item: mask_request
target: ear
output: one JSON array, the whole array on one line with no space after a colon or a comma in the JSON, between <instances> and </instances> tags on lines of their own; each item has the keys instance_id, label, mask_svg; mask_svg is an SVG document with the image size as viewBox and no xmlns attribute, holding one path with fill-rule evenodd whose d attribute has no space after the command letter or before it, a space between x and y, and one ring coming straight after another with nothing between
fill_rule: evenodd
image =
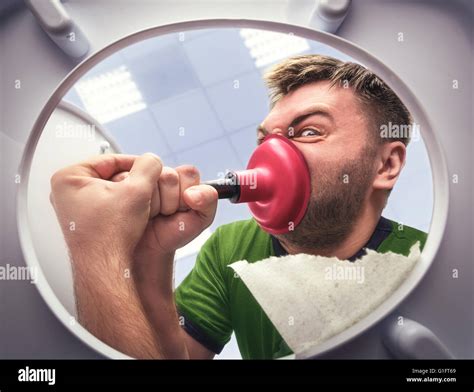
<instances>
[{"instance_id":1,"label":"ear","mask_svg":"<svg viewBox=\"0 0 474 392\"><path fill-rule=\"evenodd\" d=\"M383 143L379 148L379 155L377 163L377 170L373 185L374 189L387 190L391 190L394 186L398 178L405 163L406 155L406 147L401 141L393 141L395 142Z\"/></svg>"}]
</instances>

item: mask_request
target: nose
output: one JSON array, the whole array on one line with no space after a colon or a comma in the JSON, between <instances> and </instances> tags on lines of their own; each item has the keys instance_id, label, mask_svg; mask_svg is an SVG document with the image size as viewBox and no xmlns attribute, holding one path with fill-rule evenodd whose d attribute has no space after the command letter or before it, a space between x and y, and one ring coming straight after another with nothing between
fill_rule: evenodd
<instances>
[{"instance_id":1,"label":"nose","mask_svg":"<svg viewBox=\"0 0 474 392\"><path fill-rule=\"evenodd\" d=\"M270 134L278 134L285 137L286 135L284 131L280 128L273 128L275 129L271 130Z\"/></svg>"}]
</instances>

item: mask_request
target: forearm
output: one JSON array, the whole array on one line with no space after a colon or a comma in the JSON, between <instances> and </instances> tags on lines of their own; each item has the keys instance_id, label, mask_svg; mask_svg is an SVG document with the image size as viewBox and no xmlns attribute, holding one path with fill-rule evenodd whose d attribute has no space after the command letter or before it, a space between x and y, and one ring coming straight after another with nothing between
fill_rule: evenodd
<instances>
[{"instance_id":1,"label":"forearm","mask_svg":"<svg viewBox=\"0 0 474 392\"><path fill-rule=\"evenodd\" d=\"M166 352L162 351L158 345L157 340L144 312L130 272L127 267L129 264L128 260L121 260L116 256L87 256L87 261L81 252L72 252L74 280L74 285L79 322L90 332L105 343L118 350L134 358L166 358Z\"/></svg>"},{"instance_id":2,"label":"forearm","mask_svg":"<svg viewBox=\"0 0 474 392\"><path fill-rule=\"evenodd\" d=\"M153 252L151 253L136 254L133 273L136 290L140 298L142 307L149 323L154 332L154 336L156 340L156 344L165 358L174 359L182 359L189 358L189 354L185 343L184 332L180 326L177 312L174 300L173 279L173 272L174 252L165 254Z\"/></svg>"}]
</instances>

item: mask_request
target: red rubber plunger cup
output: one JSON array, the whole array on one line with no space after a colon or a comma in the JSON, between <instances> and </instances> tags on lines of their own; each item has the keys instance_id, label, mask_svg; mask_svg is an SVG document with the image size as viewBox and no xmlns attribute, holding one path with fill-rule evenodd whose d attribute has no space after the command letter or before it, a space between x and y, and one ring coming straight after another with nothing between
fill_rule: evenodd
<instances>
[{"instance_id":1,"label":"red rubber plunger cup","mask_svg":"<svg viewBox=\"0 0 474 392\"><path fill-rule=\"evenodd\" d=\"M286 233L294 229L302 220L306 211L311 192L311 183L309 169L303 156L293 143L285 137L278 135L269 135L264 140L262 144L255 150L250 159L246 170L233 172L229 172L224 180L209 181L204 183L216 188L219 194L219 198L228 198L234 203L247 203L255 219L262 229L272 234L279 234Z\"/></svg>"}]
</instances>

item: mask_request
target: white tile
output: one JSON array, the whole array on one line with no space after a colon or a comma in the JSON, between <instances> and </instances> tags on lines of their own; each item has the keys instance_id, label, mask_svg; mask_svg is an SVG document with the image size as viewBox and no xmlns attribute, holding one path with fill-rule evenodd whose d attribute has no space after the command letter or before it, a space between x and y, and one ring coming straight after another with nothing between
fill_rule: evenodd
<instances>
[{"instance_id":1,"label":"white tile","mask_svg":"<svg viewBox=\"0 0 474 392\"><path fill-rule=\"evenodd\" d=\"M146 152L152 152L160 156L167 156L170 152L166 140L158 128L150 111L146 109L121 118L106 124L107 129L111 135L119 145L124 153L135 154L140 155Z\"/></svg>"},{"instance_id":2,"label":"white tile","mask_svg":"<svg viewBox=\"0 0 474 392\"><path fill-rule=\"evenodd\" d=\"M236 78L227 80L211 87L207 89L209 99L216 111L218 116L225 127L226 131L233 131L257 123L261 123L268 113L269 109L268 102L268 93L263 81L259 72L252 72ZM238 84L234 81L237 80Z\"/></svg>"},{"instance_id":3,"label":"white tile","mask_svg":"<svg viewBox=\"0 0 474 392\"><path fill-rule=\"evenodd\" d=\"M179 151L193 147L200 143L223 135L223 130L209 103L201 90L193 90L179 96L166 101L159 102L151 107L152 112L170 147L173 152Z\"/></svg>"},{"instance_id":4,"label":"white tile","mask_svg":"<svg viewBox=\"0 0 474 392\"><path fill-rule=\"evenodd\" d=\"M206 34L191 40L183 42L183 47L192 65L202 84L206 86L226 79L234 75L249 71L254 70L255 66L247 48L239 34L239 29L216 29L210 34Z\"/></svg>"},{"instance_id":5,"label":"white tile","mask_svg":"<svg viewBox=\"0 0 474 392\"><path fill-rule=\"evenodd\" d=\"M242 164L242 166L246 167L251 156L254 151L257 147L257 124L244 128L229 135L230 139L239 158Z\"/></svg>"},{"instance_id":6,"label":"white tile","mask_svg":"<svg viewBox=\"0 0 474 392\"><path fill-rule=\"evenodd\" d=\"M238 170L242 169L239 160L236 155L231 144L226 137L222 137L177 154L176 155L179 164L193 164L198 168L201 174L201 180L210 180L219 178L228 170Z\"/></svg>"}]
</instances>

